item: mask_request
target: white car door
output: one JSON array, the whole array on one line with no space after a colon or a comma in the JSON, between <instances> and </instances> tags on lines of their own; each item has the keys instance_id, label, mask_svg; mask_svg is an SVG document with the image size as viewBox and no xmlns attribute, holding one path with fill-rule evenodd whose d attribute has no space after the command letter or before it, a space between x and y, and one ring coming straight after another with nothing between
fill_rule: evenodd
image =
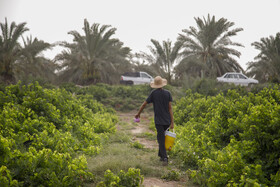
<instances>
[{"instance_id":1,"label":"white car door","mask_svg":"<svg viewBox=\"0 0 280 187\"><path fill-rule=\"evenodd\" d=\"M223 82L234 83L235 85L236 80L236 76L233 75L235 74L227 74L225 77L225 81Z\"/></svg>"},{"instance_id":2,"label":"white car door","mask_svg":"<svg viewBox=\"0 0 280 187\"><path fill-rule=\"evenodd\" d=\"M233 76L233 80L232 80L235 85L241 85L242 83L240 79L238 74L232 74Z\"/></svg>"},{"instance_id":3,"label":"white car door","mask_svg":"<svg viewBox=\"0 0 280 187\"><path fill-rule=\"evenodd\" d=\"M142 84L146 84L151 82L151 76L150 76L146 73L145 72L141 72L141 82Z\"/></svg>"},{"instance_id":4,"label":"white car door","mask_svg":"<svg viewBox=\"0 0 280 187\"><path fill-rule=\"evenodd\" d=\"M133 83L134 81L134 85L136 85L141 84L142 80L141 77L141 73L140 72L136 72L135 75Z\"/></svg>"},{"instance_id":5,"label":"white car door","mask_svg":"<svg viewBox=\"0 0 280 187\"><path fill-rule=\"evenodd\" d=\"M248 84L248 78L241 74L238 74L240 85L242 85L247 86Z\"/></svg>"}]
</instances>

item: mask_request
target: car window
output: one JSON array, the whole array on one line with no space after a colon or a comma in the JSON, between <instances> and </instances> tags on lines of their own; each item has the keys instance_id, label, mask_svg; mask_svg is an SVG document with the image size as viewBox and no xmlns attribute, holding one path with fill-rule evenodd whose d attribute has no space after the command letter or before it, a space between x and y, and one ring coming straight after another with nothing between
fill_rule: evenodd
<instances>
[{"instance_id":1,"label":"car window","mask_svg":"<svg viewBox=\"0 0 280 187\"><path fill-rule=\"evenodd\" d=\"M229 74L227 74L223 77L225 78L229 78Z\"/></svg>"},{"instance_id":2,"label":"car window","mask_svg":"<svg viewBox=\"0 0 280 187\"><path fill-rule=\"evenodd\" d=\"M140 77L140 73L138 72L127 72L122 75L126 76L135 77Z\"/></svg>"},{"instance_id":3,"label":"car window","mask_svg":"<svg viewBox=\"0 0 280 187\"><path fill-rule=\"evenodd\" d=\"M151 78L145 73L141 73L141 76L144 78Z\"/></svg>"},{"instance_id":4,"label":"car window","mask_svg":"<svg viewBox=\"0 0 280 187\"><path fill-rule=\"evenodd\" d=\"M226 78L232 79L233 77L233 75L231 74L227 74Z\"/></svg>"},{"instance_id":5,"label":"car window","mask_svg":"<svg viewBox=\"0 0 280 187\"><path fill-rule=\"evenodd\" d=\"M246 77L240 74L239 73L239 78L242 79L246 79Z\"/></svg>"}]
</instances>

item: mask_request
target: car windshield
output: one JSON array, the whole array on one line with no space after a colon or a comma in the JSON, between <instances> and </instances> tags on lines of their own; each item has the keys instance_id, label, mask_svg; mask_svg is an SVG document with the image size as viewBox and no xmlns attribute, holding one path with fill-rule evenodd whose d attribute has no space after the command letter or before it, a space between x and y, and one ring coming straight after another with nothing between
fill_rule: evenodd
<instances>
[{"instance_id":1,"label":"car windshield","mask_svg":"<svg viewBox=\"0 0 280 187\"><path fill-rule=\"evenodd\" d=\"M146 78L150 78L150 76L149 76L145 73L141 73L142 77Z\"/></svg>"},{"instance_id":2,"label":"car windshield","mask_svg":"<svg viewBox=\"0 0 280 187\"><path fill-rule=\"evenodd\" d=\"M247 79L244 75L240 74L226 74L224 77L224 78L228 78L241 79Z\"/></svg>"}]
</instances>

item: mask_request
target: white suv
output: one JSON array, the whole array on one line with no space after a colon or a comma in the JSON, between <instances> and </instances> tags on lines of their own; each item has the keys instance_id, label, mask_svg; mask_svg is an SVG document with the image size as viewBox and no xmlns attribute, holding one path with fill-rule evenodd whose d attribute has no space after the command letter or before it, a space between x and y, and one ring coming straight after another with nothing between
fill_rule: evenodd
<instances>
[{"instance_id":1,"label":"white suv","mask_svg":"<svg viewBox=\"0 0 280 187\"><path fill-rule=\"evenodd\" d=\"M223 76L219 77L217 77L217 81L220 82L232 83L236 85L240 85L247 86L250 84L255 84L259 83L259 81L255 79L251 78L248 78L248 77L241 73L231 72L227 73L226 72Z\"/></svg>"}]
</instances>

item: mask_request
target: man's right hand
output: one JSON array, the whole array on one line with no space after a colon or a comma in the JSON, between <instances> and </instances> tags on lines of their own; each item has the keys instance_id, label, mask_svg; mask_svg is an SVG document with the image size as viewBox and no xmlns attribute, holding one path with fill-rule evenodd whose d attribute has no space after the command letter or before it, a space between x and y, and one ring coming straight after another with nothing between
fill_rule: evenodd
<instances>
[{"instance_id":1,"label":"man's right hand","mask_svg":"<svg viewBox=\"0 0 280 187\"><path fill-rule=\"evenodd\" d=\"M140 118L140 115L143 110L145 107L147 103L148 102L144 101L140 108L138 112L135 116L135 118Z\"/></svg>"}]
</instances>

